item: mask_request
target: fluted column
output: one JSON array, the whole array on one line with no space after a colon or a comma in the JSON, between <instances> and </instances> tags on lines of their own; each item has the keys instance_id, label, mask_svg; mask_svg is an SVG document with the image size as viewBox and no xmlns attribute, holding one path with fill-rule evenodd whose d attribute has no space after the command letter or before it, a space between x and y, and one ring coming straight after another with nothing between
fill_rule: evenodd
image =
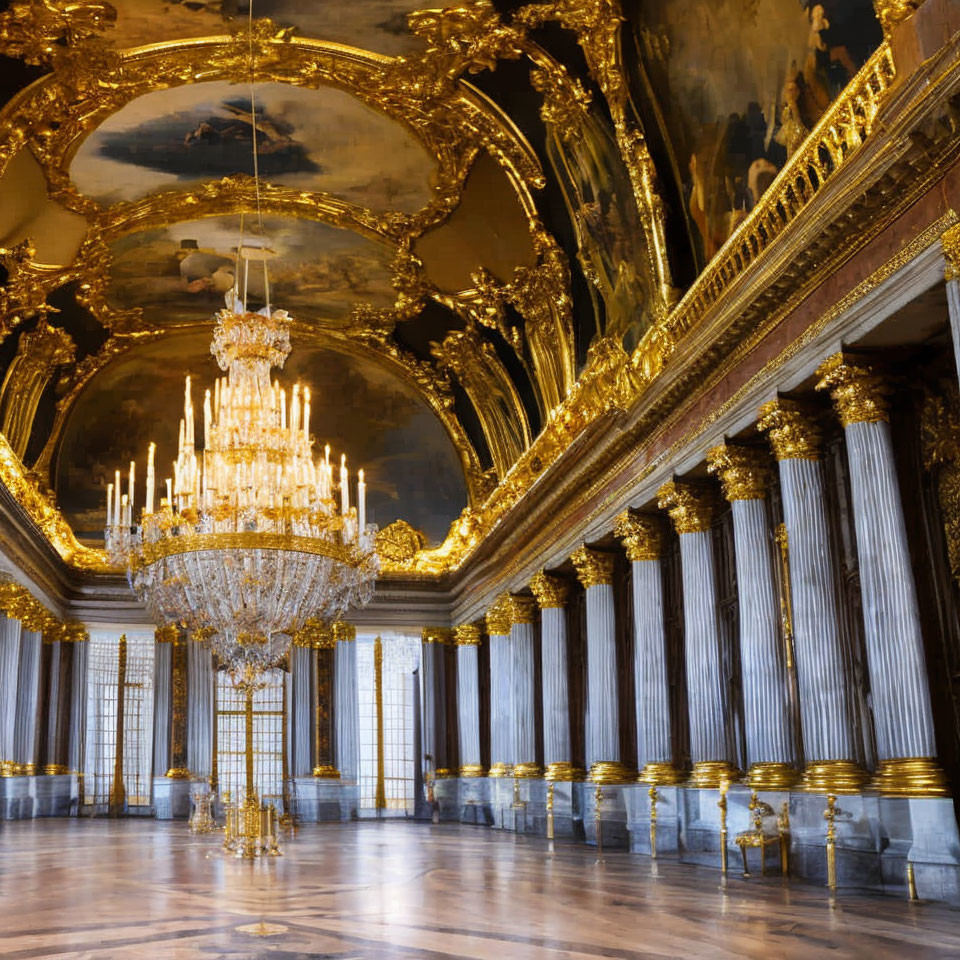
<instances>
[{"instance_id":1,"label":"fluted column","mask_svg":"<svg viewBox=\"0 0 960 960\"><path fill-rule=\"evenodd\" d=\"M203 779L212 776L212 762L214 707L214 674L211 648L205 643L192 639L187 644L187 767L194 777Z\"/></svg>"},{"instance_id":2,"label":"fluted column","mask_svg":"<svg viewBox=\"0 0 960 960\"><path fill-rule=\"evenodd\" d=\"M89 641L85 639L74 642L71 684L70 719L67 760L68 768L71 773L80 773L83 769L86 726L87 669L89 649Z\"/></svg>"},{"instance_id":3,"label":"fluted column","mask_svg":"<svg viewBox=\"0 0 960 960\"><path fill-rule=\"evenodd\" d=\"M578 579L585 589L587 614L587 669L586 762L589 768L588 779L598 783L622 782L630 778L629 769L621 762L619 729L615 610L613 586L614 556L581 546L571 557Z\"/></svg>"},{"instance_id":4,"label":"fluted column","mask_svg":"<svg viewBox=\"0 0 960 960\"><path fill-rule=\"evenodd\" d=\"M739 777L739 771L733 763L732 737L726 684L722 672L721 644L718 621L716 580L711 532L712 504L707 492L688 484L668 482L658 490L658 506L667 510L680 540L684 618L684 637L692 767L691 783L700 787L716 787L724 780L733 780Z\"/></svg>"},{"instance_id":5,"label":"fluted column","mask_svg":"<svg viewBox=\"0 0 960 960\"><path fill-rule=\"evenodd\" d=\"M329 626L319 621L311 620L298 636L313 652L312 663L315 667L313 690L315 696L313 724L314 738L313 748L314 758L313 774L315 778L336 780L341 776L337 755L338 730L337 710L339 705L337 690L337 650L340 642L351 643L355 638L356 632L353 626L343 621L337 621Z\"/></svg>"},{"instance_id":6,"label":"fluted column","mask_svg":"<svg viewBox=\"0 0 960 960\"><path fill-rule=\"evenodd\" d=\"M513 777L514 756L513 751L513 694L511 674L512 665L509 644L509 635L511 627L511 616L507 598L501 596L485 617L490 643L490 728L491 762L489 777Z\"/></svg>"},{"instance_id":7,"label":"fluted column","mask_svg":"<svg viewBox=\"0 0 960 960\"><path fill-rule=\"evenodd\" d=\"M421 676L422 704L422 750L425 760L425 771L431 769L436 775L445 776L450 775L446 746L446 714L444 646L452 641L452 632L445 628L428 627L422 629Z\"/></svg>"},{"instance_id":8,"label":"fluted column","mask_svg":"<svg viewBox=\"0 0 960 960\"><path fill-rule=\"evenodd\" d=\"M334 636L336 641L334 665L335 681L335 722L337 767L343 780L357 782L359 770L359 710L356 650L356 629L350 624L338 620L334 625Z\"/></svg>"},{"instance_id":9,"label":"fluted column","mask_svg":"<svg viewBox=\"0 0 960 960\"><path fill-rule=\"evenodd\" d=\"M11 776L16 772L15 745L16 713L22 624L19 619L6 617L0 620L0 776Z\"/></svg>"},{"instance_id":10,"label":"fluted column","mask_svg":"<svg viewBox=\"0 0 960 960\"><path fill-rule=\"evenodd\" d=\"M828 359L820 368L818 389L829 389L845 433L860 575L865 638L879 766L873 785L883 793L907 795L948 795L945 775L936 760L936 746L919 609L896 470L886 397L889 387L869 366L841 352Z\"/></svg>"},{"instance_id":11,"label":"fluted column","mask_svg":"<svg viewBox=\"0 0 960 960\"><path fill-rule=\"evenodd\" d=\"M568 683L568 662L566 608L569 591L568 582L541 571L532 578L530 587L541 612L541 671L543 704L542 709L545 776L547 780L570 781L583 779L584 772L573 765Z\"/></svg>"},{"instance_id":12,"label":"fluted column","mask_svg":"<svg viewBox=\"0 0 960 960\"><path fill-rule=\"evenodd\" d=\"M631 568L634 634L634 668L638 746L638 765L641 781L652 784L676 784L683 776L674 763L673 753L661 560L662 528L658 518L628 511L619 516L614 531L622 540Z\"/></svg>"},{"instance_id":13,"label":"fluted column","mask_svg":"<svg viewBox=\"0 0 960 960\"><path fill-rule=\"evenodd\" d=\"M534 642L534 628L536 612L536 603L532 597L512 595L509 601L511 625L509 646L511 651L514 749L514 773L516 777L536 778L543 776L543 770L536 758L535 671Z\"/></svg>"},{"instance_id":14,"label":"fluted column","mask_svg":"<svg viewBox=\"0 0 960 960\"><path fill-rule=\"evenodd\" d=\"M778 462L785 523L787 532L792 600L794 644L805 760L804 786L817 792L858 792L866 783L867 775L856 761L849 684L842 653L834 555L829 540L825 486L820 458L820 434L817 425L798 403L782 398L762 406L757 429L767 433Z\"/></svg>"},{"instance_id":15,"label":"fluted column","mask_svg":"<svg viewBox=\"0 0 960 960\"><path fill-rule=\"evenodd\" d=\"M798 778L791 721L787 667L780 621L780 612L771 549L773 539L766 501L771 472L767 454L736 445L721 445L708 453L709 470L720 478L725 497L732 505L739 609L740 655L749 784L757 790L775 790L789 788Z\"/></svg>"},{"instance_id":16,"label":"fluted column","mask_svg":"<svg viewBox=\"0 0 960 960\"><path fill-rule=\"evenodd\" d=\"M312 748L313 744L311 715L313 711L313 674L315 653L311 646L298 643L296 639L290 650L291 684L290 724L291 756L290 772L292 777L309 777L313 769Z\"/></svg>"},{"instance_id":17,"label":"fluted column","mask_svg":"<svg viewBox=\"0 0 960 960\"><path fill-rule=\"evenodd\" d=\"M36 745L42 635L39 630L23 629L21 636L21 644L17 694L15 738L15 756L18 772L25 775L34 775L36 771Z\"/></svg>"},{"instance_id":18,"label":"fluted column","mask_svg":"<svg viewBox=\"0 0 960 960\"><path fill-rule=\"evenodd\" d=\"M478 650L481 638L480 628L472 624L463 624L454 629L453 638L457 648L457 699L460 761L459 776L466 778L483 777L484 771L481 762L479 705L479 675Z\"/></svg>"},{"instance_id":19,"label":"fluted column","mask_svg":"<svg viewBox=\"0 0 960 960\"><path fill-rule=\"evenodd\" d=\"M167 627L155 630L154 722L153 757L153 768L155 775L160 776L171 768L171 748L172 678L172 658L173 644L178 632L176 627Z\"/></svg>"}]
</instances>

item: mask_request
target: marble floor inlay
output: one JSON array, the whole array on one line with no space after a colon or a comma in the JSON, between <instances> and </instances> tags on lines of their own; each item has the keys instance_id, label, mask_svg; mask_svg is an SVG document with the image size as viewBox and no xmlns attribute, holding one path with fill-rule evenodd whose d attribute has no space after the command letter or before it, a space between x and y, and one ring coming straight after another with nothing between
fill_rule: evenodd
<instances>
[{"instance_id":1,"label":"marble floor inlay","mask_svg":"<svg viewBox=\"0 0 960 960\"><path fill-rule=\"evenodd\" d=\"M677 958L911 958L960 956L960 912L943 905L845 893L831 906L826 891L799 883L784 885L777 879L743 881L732 877L721 890L719 871L611 852L597 865L594 851L581 844L559 844L551 857L543 841L466 826L367 822L303 827L282 858L252 864L222 857L216 837L191 837L184 824L129 820L14 821L0 825L0 956L7 958L64 958L68 960L227 958L231 960L370 960L384 958L411 960L557 960Z\"/></svg>"}]
</instances>

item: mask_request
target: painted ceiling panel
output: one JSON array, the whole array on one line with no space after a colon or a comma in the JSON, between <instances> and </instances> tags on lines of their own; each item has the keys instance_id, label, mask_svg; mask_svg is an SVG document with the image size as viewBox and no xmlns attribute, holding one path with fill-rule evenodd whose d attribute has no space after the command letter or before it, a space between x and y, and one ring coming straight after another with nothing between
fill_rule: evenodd
<instances>
[{"instance_id":1,"label":"painted ceiling panel","mask_svg":"<svg viewBox=\"0 0 960 960\"><path fill-rule=\"evenodd\" d=\"M259 169L263 180L299 189L328 193L365 208L414 212L429 203L435 162L407 130L344 92L330 88L302 89L273 82L255 85ZM135 199L162 190L181 189L234 174L254 175L250 88L217 81L151 92L128 104L112 116L82 143L70 166L70 175L78 190L104 204Z\"/></svg>"}]
</instances>

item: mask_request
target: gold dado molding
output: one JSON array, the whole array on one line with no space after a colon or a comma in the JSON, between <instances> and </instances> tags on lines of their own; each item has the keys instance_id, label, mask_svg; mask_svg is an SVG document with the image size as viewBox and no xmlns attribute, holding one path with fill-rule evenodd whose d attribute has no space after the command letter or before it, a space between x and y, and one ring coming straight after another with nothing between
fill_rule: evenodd
<instances>
[{"instance_id":1,"label":"gold dado molding","mask_svg":"<svg viewBox=\"0 0 960 960\"><path fill-rule=\"evenodd\" d=\"M532 624L536 622L537 603L534 598L521 595L511 594L508 603L512 625L525 624Z\"/></svg>"},{"instance_id":2,"label":"gold dado molding","mask_svg":"<svg viewBox=\"0 0 960 960\"><path fill-rule=\"evenodd\" d=\"M767 433L772 449L777 460L800 459L815 461L820 460L821 432L814 416L807 407L795 401L784 398L779 398L764 404L760 409L757 425L758 431Z\"/></svg>"},{"instance_id":3,"label":"gold dado molding","mask_svg":"<svg viewBox=\"0 0 960 960\"><path fill-rule=\"evenodd\" d=\"M569 594L569 584L564 579L546 574L542 569L530 579L530 589L540 609L561 609L565 607Z\"/></svg>"},{"instance_id":4,"label":"gold dado molding","mask_svg":"<svg viewBox=\"0 0 960 960\"><path fill-rule=\"evenodd\" d=\"M450 628L432 627L423 627L421 633L421 642L427 644L435 644L448 645L452 643L453 639L453 632Z\"/></svg>"},{"instance_id":5,"label":"gold dado molding","mask_svg":"<svg viewBox=\"0 0 960 960\"><path fill-rule=\"evenodd\" d=\"M762 451L747 447L729 444L722 444L711 449L707 455L708 470L720 479L725 498L729 501L764 499L770 484L772 473L768 456Z\"/></svg>"},{"instance_id":6,"label":"gold dado molding","mask_svg":"<svg viewBox=\"0 0 960 960\"><path fill-rule=\"evenodd\" d=\"M819 381L816 385L816 390L829 390L840 420L844 427L861 422L885 422L889 420L889 409L886 397L891 391L889 384L868 365L854 356L841 351L824 361L817 370Z\"/></svg>"},{"instance_id":7,"label":"gold dado molding","mask_svg":"<svg viewBox=\"0 0 960 960\"><path fill-rule=\"evenodd\" d=\"M578 580L585 589L601 585L612 585L614 576L615 557L611 554L591 549L583 544L571 555L570 559L576 570Z\"/></svg>"},{"instance_id":8,"label":"gold dado molding","mask_svg":"<svg viewBox=\"0 0 960 960\"><path fill-rule=\"evenodd\" d=\"M713 517L713 499L708 490L687 483L669 481L660 487L657 493L658 507L666 511L679 535L704 532L710 529Z\"/></svg>"},{"instance_id":9,"label":"gold dado molding","mask_svg":"<svg viewBox=\"0 0 960 960\"><path fill-rule=\"evenodd\" d=\"M456 626L453 631L453 639L455 644L459 646L480 646L482 635L480 627L475 624L468 623Z\"/></svg>"},{"instance_id":10,"label":"gold dado molding","mask_svg":"<svg viewBox=\"0 0 960 960\"><path fill-rule=\"evenodd\" d=\"M614 528L614 533L623 543L628 560L632 562L657 561L661 557L663 534L662 525L657 517L628 510L618 515Z\"/></svg>"},{"instance_id":11,"label":"gold dado molding","mask_svg":"<svg viewBox=\"0 0 960 960\"><path fill-rule=\"evenodd\" d=\"M485 616L487 632L489 636L509 636L513 620L509 594L500 595Z\"/></svg>"}]
</instances>

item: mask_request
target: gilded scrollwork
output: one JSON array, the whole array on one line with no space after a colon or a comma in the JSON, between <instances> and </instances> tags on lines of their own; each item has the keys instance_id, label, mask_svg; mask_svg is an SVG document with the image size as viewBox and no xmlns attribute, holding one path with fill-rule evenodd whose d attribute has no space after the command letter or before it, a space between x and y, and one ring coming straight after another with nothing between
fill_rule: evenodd
<instances>
[{"instance_id":1,"label":"gilded scrollwork","mask_svg":"<svg viewBox=\"0 0 960 960\"><path fill-rule=\"evenodd\" d=\"M0 55L22 59L28 64L40 66L54 66L67 48L74 44L95 38L115 23L118 13L111 4L97 0L34 0L12 3L0 16Z\"/></svg>"},{"instance_id":2,"label":"gilded scrollwork","mask_svg":"<svg viewBox=\"0 0 960 960\"><path fill-rule=\"evenodd\" d=\"M381 560L400 565L409 564L426 545L427 541L425 535L403 520L397 520L378 532L376 536L377 553Z\"/></svg>"}]
</instances>

